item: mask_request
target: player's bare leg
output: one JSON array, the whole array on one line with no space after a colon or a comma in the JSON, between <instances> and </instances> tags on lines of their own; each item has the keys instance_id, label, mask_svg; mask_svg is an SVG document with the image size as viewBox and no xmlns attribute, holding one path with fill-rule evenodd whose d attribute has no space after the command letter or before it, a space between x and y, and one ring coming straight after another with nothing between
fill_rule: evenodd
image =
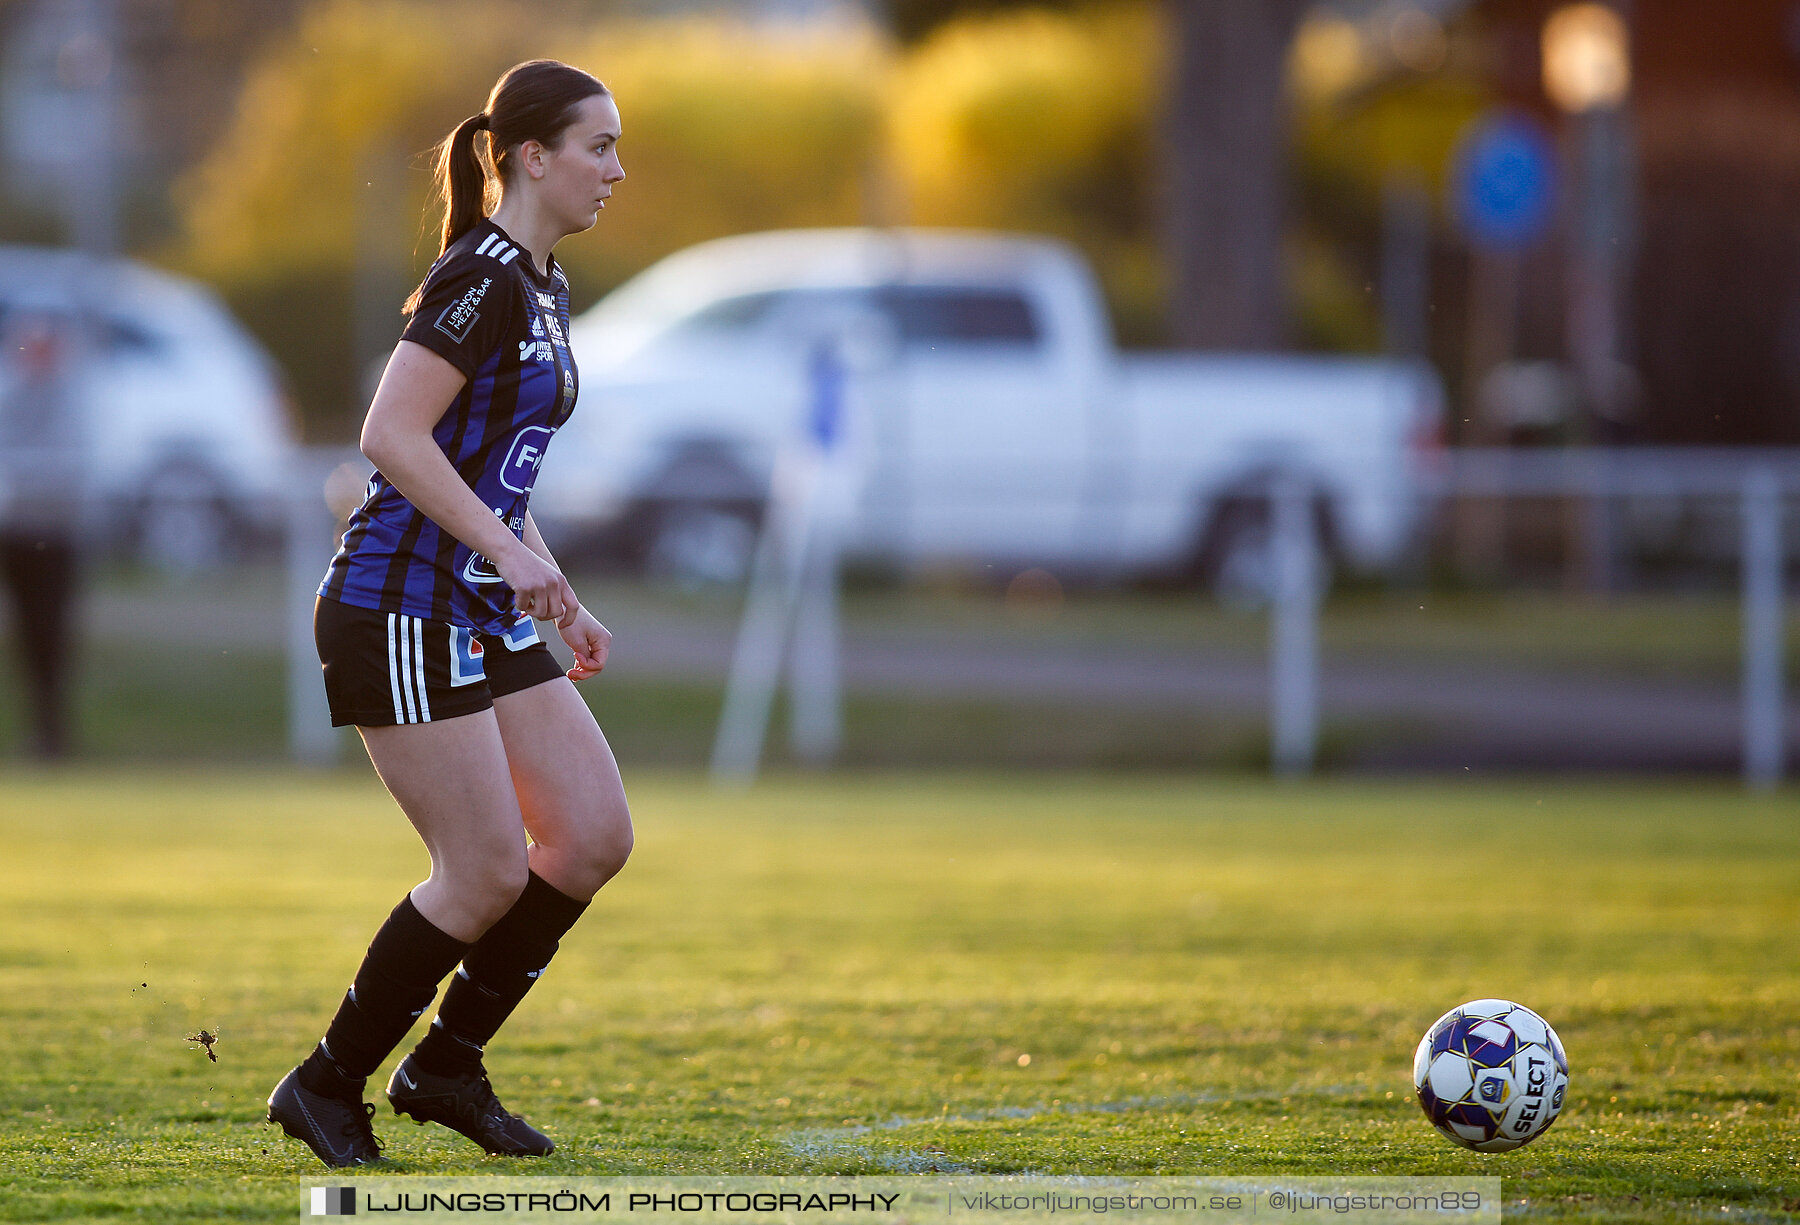
<instances>
[{"instance_id":1,"label":"player's bare leg","mask_svg":"<svg viewBox=\"0 0 1800 1225\"><path fill-rule=\"evenodd\" d=\"M533 840L529 853L531 871L568 896L586 901L623 868L633 846L633 831L626 797L616 760L600 728L572 682L560 679L497 699L494 707L523 821Z\"/></svg>"},{"instance_id":2,"label":"player's bare leg","mask_svg":"<svg viewBox=\"0 0 1800 1225\"><path fill-rule=\"evenodd\" d=\"M436 722L360 729L375 769L427 847L431 860L431 875L410 893L421 914L458 940L474 942L515 902L526 883L528 862L519 804L511 783L506 748L493 710Z\"/></svg>"},{"instance_id":3,"label":"player's bare leg","mask_svg":"<svg viewBox=\"0 0 1800 1225\"><path fill-rule=\"evenodd\" d=\"M491 710L436 722L361 729L376 769L430 850L431 876L408 893L378 930L341 1006L316 1050L277 1086L269 1101L270 1118L331 1166L363 1165L380 1160L380 1145L371 1125L372 1108L361 1101L365 1083L430 1003L440 982L488 928L513 905L528 881L525 840L497 724ZM510 1118L487 1091L480 1112L490 1130ZM520 1151L547 1150L548 1141L533 1131Z\"/></svg>"},{"instance_id":4,"label":"player's bare leg","mask_svg":"<svg viewBox=\"0 0 1800 1225\"><path fill-rule=\"evenodd\" d=\"M620 870L631 849L631 827L616 763L594 720L568 680L558 679L495 699L495 714L522 823L532 836L527 883L515 903L469 951L447 990L430 1031L389 1080L388 1097L397 1112L451 1126L492 1153L521 1156L544 1155L554 1150L550 1139L499 1105L482 1062L484 1048L547 967L561 939L585 909L594 892Z\"/></svg>"}]
</instances>

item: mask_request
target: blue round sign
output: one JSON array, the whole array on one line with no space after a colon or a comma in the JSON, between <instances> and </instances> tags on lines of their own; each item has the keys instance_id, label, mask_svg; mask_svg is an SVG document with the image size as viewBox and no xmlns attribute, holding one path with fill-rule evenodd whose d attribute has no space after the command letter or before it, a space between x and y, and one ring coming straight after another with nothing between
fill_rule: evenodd
<instances>
[{"instance_id":1,"label":"blue round sign","mask_svg":"<svg viewBox=\"0 0 1800 1225\"><path fill-rule=\"evenodd\" d=\"M1522 115L1509 113L1486 117L1474 124L1457 149L1454 182L1457 216L1471 240L1481 246L1510 249L1528 246L1548 232L1555 213L1555 152L1549 138L1537 123Z\"/></svg>"}]
</instances>

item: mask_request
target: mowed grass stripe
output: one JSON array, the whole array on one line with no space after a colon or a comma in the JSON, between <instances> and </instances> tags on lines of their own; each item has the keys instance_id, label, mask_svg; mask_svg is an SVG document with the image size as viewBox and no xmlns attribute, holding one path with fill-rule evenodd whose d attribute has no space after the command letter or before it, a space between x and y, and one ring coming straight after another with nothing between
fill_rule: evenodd
<instances>
[{"instance_id":1,"label":"mowed grass stripe","mask_svg":"<svg viewBox=\"0 0 1800 1225\"><path fill-rule=\"evenodd\" d=\"M1800 1196L1800 818L1790 796L1754 800L1724 786L1490 783L1279 786L1185 778L884 777L774 780L744 795L719 795L682 776L630 778L640 836L634 861L596 905L490 1056L504 1099L558 1137L559 1152L530 1171L553 1176L645 1172L1499 1173L1533 1219L1685 1220L1730 1209L1793 1219ZM260 1121L267 1088L317 1038L378 920L425 867L425 856L377 783L362 772L144 770L13 776L0 785L0 1184L0 1220L287 1220L299 1183L323 1169ZM1521 999L1558 1025L1575 1072L1566 1115L1542 1142L1506 1158L1466 1154L1434 1136L1408 1097L1412 1044L1442 1010L1484 994ZM383 1109L377 1128L408 1172L511 1171L443 1130L405 1125ZM203 1027L221 1034L218 1065L182 1038Z\"/></svg>"}]
</instances>

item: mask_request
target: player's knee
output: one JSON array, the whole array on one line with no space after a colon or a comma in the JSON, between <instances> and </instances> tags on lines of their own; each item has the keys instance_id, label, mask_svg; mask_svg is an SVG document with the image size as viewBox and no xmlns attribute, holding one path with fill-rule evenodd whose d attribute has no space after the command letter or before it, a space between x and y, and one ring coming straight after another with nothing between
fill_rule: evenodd
<instances>
[{"instance_id":1,"label":"player's knee","mask_svg":"<svg viewBox=\"0 0 1800 1225\"><path fill-rule=\"evenodd\" d=\"M630 822L627 818L614 824L602 832L594 853L595 867L604 873L606 879L610 879L623 869L634 847L634 832Z\"/></svg>"},{"instance_id":2,"label":"player's knee","mask_svg":"<svg viewBox=\"0 0 1800 1225\"><path fill-rule=\"evenodd\" d=\"M464 863L454 875L456 893L473 920L482 927L490 926L508 911L524 890L528 877L527 861L522 853L518 855L496 855L476 858Z\"/></svg>"},{"instance_id":3,"label":"player's knee","mask_svg":"<svg viewBox=\"0 0 1800 1225\"><path fill-rule=\"evenodd\" d=\"M606 817L579 824L571 845L567 846L565 859L582 874L589 891L596 891L623 868L633 849L633 832L629 818L621 814L618 818Z\"/></svg>"}]
</instances>

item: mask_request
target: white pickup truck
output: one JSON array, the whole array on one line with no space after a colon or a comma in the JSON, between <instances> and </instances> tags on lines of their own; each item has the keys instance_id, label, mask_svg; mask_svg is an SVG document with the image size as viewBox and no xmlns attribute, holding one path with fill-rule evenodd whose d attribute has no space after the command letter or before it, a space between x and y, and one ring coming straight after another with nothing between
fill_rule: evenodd
<instances>
[{"instance_id":1,"label":"white pickup truck","mask_svg":"<svg viewBox=\"0 0 1800 1225\"><path fill-rule=\"evenodd\" d=\"M949 564L1045 567L1062 576L1200 575L1226 586L1260 587L1267 552L1269 487L1279 475L1297 475L1309 485L1333 563L1375 571L1401 558L1422 520L1421 466L1431 460L1441 428L1441 389L1428 368L1388 360L1118 352L1098 289L1086 265L1064 244L1005 234L922 230L835 229L752 234L709 242L666 257L574 321L571 342L582 374L579 407L554 444L536 484L533 511L562 542L610 531L657 571L729 581L745 569L778 449L804 435L818 395L815 362L823 342L840 355L845 458L858 475L847 545L851 555L912 569Z\"/></svg>"}]
</instances>

